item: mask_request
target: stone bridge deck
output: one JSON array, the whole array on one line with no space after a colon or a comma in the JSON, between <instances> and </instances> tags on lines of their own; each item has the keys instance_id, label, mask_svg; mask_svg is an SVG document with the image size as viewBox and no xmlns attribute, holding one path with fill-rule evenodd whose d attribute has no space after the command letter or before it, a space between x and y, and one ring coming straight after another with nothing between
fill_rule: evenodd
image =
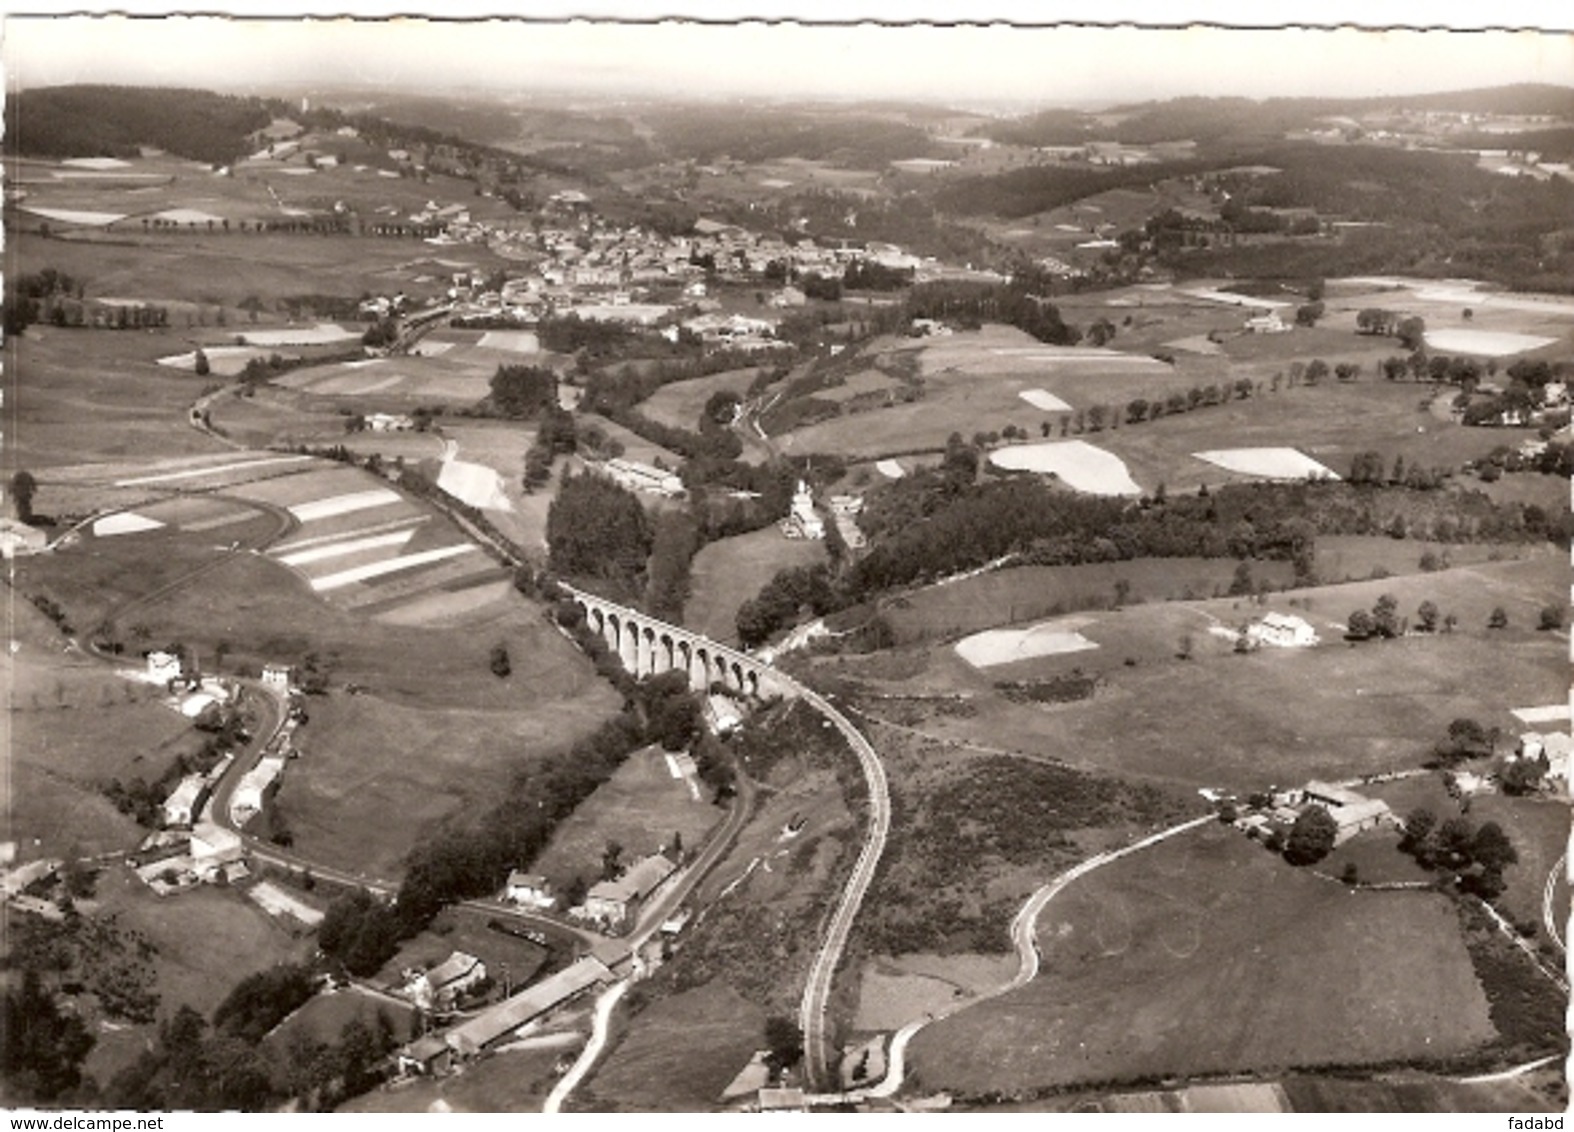
<instances>
[{"instance_id":1,"label":"stone bridge deck","mask_svg":"<svg viewBox=\"0 0 1574 1132\"><path fill-rule=\"evenodd\" d=\"M691 689L704 693L718 682L739 694L763 698L795 696L796 684L756 658L692 632L567 585L560 586L583 611L589 628L600 636L630 674L637 679L679 669L687 674Z\"/></svg>"}]
</instances>

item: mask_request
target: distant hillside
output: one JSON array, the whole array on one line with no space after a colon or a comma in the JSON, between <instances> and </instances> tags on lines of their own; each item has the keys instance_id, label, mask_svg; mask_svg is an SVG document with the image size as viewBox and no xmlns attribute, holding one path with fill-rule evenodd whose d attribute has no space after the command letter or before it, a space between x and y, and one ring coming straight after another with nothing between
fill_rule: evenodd
<instances>
[{"instance_id":1,"label":"distant hillside","mask_svg":"<svg viewBox=\"0 0 1574 1132\"><path fill-rule=\"evenodd\" d=\"M1115 107L1095 114L1055 109L992 124L986 133L1000 142L1036 146L1077 144L1089 137L1135 145L1191 139L1203 142L1224 139L1247 141L1282 135L1285 131L1308 126L1318 119L1336 115L1352 116L1390 109L1430 110L1493 114L1574 116L1574 88L1542 84L1523 84L1505 87L1404 96L1355 98L1277 98L1265 99L1189 97Z\"/></svg>"},{"instance_id":2,"label":"distant hillside","mask_svg":"<svg viewBox=\"0 0 1574 1132\"><path fill-rule=\"evenodd\" d=\"M24 90L12 96L7 102L4 150L10 154L47 158L136 156L139 146L151 146L182 157L217 164L227 164L248 151L247 136L286 112L285 104L270 100L237 97L190 89L80 85Z\"/></svg>"},{"instance_id":3,"label":"distant hillside","mask_svg":"<svg viewBox=\"0 0 1574 1132\"><path fill-rule=\"evenodd\" d=\"M736 104L721 106L697 106L666 108L648 112L644 117L655 133L654 143L674 157L706 161L725 156L749 163L792 157L826 161L859 168L877 169L896 159L927 156L935 147L925 130L889 118L841 112L811 112L778 107Z\"/></svg>"}]
</instances>

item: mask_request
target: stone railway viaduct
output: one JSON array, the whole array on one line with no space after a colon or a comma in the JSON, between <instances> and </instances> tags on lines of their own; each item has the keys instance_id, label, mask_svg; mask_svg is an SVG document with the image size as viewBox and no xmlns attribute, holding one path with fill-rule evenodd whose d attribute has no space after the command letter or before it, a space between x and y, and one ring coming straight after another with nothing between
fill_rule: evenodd
<instances>
[{"instance_id":1,"label":"stone railway viaduct","mask_svg":"<svg viewBox=\"0 0 1574 1132\"><path fill-rule=\"evenodd\" d=\"M700 635L647 616L616 603L559 583L585 614L588 627L602 637L609 649L619 657L625 669L638 679L677 669L687 674L691 690L703 692L719 682L739 694L767 699L774 697L793 698L798 692L797 684L755 658Z\"/></svg>"},{"instance_id":2,"label":"stone railway viaduct","mask_svg":"<svg viewBox=\"0 0 1574 1132\"><path fill-rule=\"evenodd\" d=\"M740 694L765 698L800 698L839 730L856 756L868 787L868 833L842 893L827 923L825 935L811 967L800 1009L807 1080L811 1086L829 1087L833 1079L828 1009L834 979L851 927L883 853L892 814L884 769L871 744L835 706L809 688L751 656L607 600L559 583L586 615L587 625L600 635L630 673L639 678L674 670L686 671L691 689L703 692L719 682Z\"/></svg>"}]
</instances>

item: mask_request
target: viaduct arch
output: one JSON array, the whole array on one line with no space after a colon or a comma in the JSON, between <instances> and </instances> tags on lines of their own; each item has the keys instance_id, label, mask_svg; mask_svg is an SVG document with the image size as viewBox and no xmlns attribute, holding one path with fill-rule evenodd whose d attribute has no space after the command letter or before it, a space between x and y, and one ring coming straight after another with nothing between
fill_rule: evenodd
<instances>
[{"instance_id":1,"label":"viaduct arch","mask_svg":"<svg viewBox=\"0 0 1574 1132\"><path fill-rule=\"evenodd\" d=\"M584 613L589 629L600 636L629 673L639 679L674 670L686 672L691 690L703 692L719 682L739 695L761 698L792 697L797 691L795 684L777 673L772 667L740 651L727 647L700 635L572 587L558 583Z\"/></svg>"}]
</instances>

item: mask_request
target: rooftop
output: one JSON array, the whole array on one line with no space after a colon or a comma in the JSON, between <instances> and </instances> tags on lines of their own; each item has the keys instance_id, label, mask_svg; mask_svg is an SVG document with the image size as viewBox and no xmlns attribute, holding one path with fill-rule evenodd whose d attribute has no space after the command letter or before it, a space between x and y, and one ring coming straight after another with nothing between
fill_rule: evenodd
<instances>
[{"instance_id":1,"label":"rooftop","mask_svg":"<svg viewBox=\"0 0 1574 1132\"><path fill-rule=\"evenodd\" d=\"M589 895L596 898L623 903L644 897L675 871L676 866L664 857L658 854L639 861L617 880L601 882L591 888Z\"/></svg>"},{"instance_id":2,"label":"rooftop","mask_svg":"<svg viewBox=\"0 0 1574 1132\"><path fill-rule=\"evenodd\" d=\"M503 1037L585 989L610 976L607 965L588 955L561 971L515 995L450 1031L446 1038L448 1045L462 1052L471 1052L481 1049Z\"/></svg>"}]
</instances>

